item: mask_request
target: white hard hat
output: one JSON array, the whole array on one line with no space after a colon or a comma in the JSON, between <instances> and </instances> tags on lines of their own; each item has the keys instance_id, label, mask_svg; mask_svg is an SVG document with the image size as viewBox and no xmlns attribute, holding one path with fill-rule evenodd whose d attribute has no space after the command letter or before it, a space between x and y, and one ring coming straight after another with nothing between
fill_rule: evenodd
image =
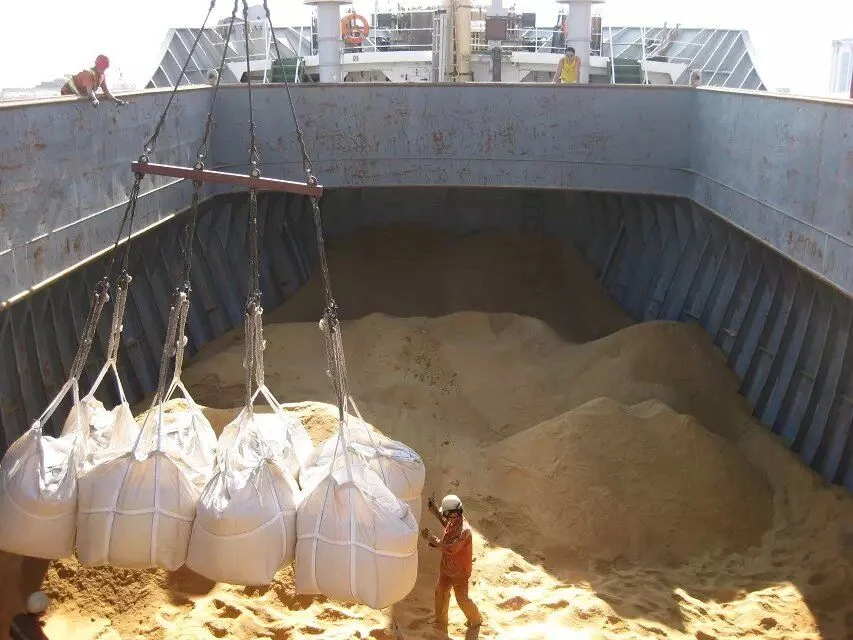
<instances>
[{"instance_id":1,"label":"white hard hat","mask_svg":"<svg viewBox=\"0 0 853 640\"><path fill-rule=\"evenodd\" d=\"M449 494L442 499L440 511L442 514L446 514L448 512L462 509L462 503L459 497L453 494Z\"/></svg>"},{"instance_id":2,"label":"white hard hat","mask_svg":"<svg viewBox=\"0 0 853 640\"><path fill-rule=\"evenodd\" d=\"M45 612L49 605L49 598L43 591L37 591L30 594L26 602L26 606L28 613L38 615Z\"/></svg>"}]
</instances>

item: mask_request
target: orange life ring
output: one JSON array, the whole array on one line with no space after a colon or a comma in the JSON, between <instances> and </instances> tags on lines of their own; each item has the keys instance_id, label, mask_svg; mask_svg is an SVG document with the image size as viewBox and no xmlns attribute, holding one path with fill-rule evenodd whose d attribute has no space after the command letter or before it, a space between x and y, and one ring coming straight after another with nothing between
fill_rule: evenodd
<instances>
[{"instance_id":1,"label":"orange life ring","mask_svg":"<svg viewBox=\"0 0 853 640\"><path fill-rule=\"evenodd\" d=\"M356 13L348 13L341 21L341 32L343 40L348 44L353 45L361 45L369 33L369 24L365 17Z\"/></svg>"}]
</instances>

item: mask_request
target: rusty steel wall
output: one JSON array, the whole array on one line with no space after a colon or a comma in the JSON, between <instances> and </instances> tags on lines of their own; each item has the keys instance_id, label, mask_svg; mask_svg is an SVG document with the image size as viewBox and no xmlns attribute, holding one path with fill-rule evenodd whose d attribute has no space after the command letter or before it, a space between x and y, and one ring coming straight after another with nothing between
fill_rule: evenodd
<instances>
[{"instance_id":1,"label":"rusty steel wall","mask_svg":"<svg viewBox=\"0 0 853 640\"><path fill-rule=\"evenodd\" d=\"M416 185L560 188L687 197L710 209L848 294L853 293L853 104L680 87L513 85L382 84L298 85L291 88L316 174L328 186L397 186ZM113 241L122 203L132 182L127 163L138 155L169 95L158 91L133 96L134 103L120 110L106 103L95 111L84 101L65 99L24 106L0 106L0 303L96 253ZM286 94L282 86L266 85L254 89L258 140L265 174L300 179L303 173ZM210 87L180 90L154 161L191 163L211 96ZM211 163L221 167L246 168L248 140L247 98L244 86L225 86L217 104ZM187 203L187 184L147 178L139 226L155 222ZM222 188L206 188L205 195L220 193Z\"/></svg>"},{"instance_id":2,"label":"rusty steel wall","mask_svg":"<svg viewBox=\"0 0 853 640\"><path fill-rule=\"evenodd\" d=\"M405 185L504 186L581 189L690 197L848 294L853 294L853 103L679 87L512 85L384 85L301 85L293 89L296 107L318 177L329 186ZM302 170L286 96L281 88L267 86L255 91L261 158L269 175L301 177ZM219 121L239 123L217 134L214 154L218 164L246 166L246 93L231 87L219 108Z\"/></svg>"},{"instance_id":3,"label":"rusty steel wall","mask_svg":"<svg viewBox=\"0 0 853 640\"><path fill-rule=\"evenodd\" d=\"M693 91L675 87L559 86L548 84L510 84L438 85L385 83L368 85L300 85L292 88L296 110L317 175L328 186L513 186L586 189L689 196L693 187L689 170ZM261 162L268 175L302 178L302 165L286 95L280 87L263 86L253 92ZM239 88L227 87L217 109L217 121L235 124L218 130L214 140L214 157L218 165L245 166L247 159L247 97Z\"/></svg>"},{"instance_id":4,"label":"rusty steel wall","mask_svg":"<svg viewBox=\"0 0 853 640\"><path fill-rule=\"evenodd\" d=\"M121 108L104 100L96 110L87 101L68 98L27 103L0 104L0 303L5 302L110 246L114 242L133 181L129 163L138 158L168 100L169 93L160 91L132 97L133 103ZM207 91L181 91L175 100L152 157L152 161L185 164L194 158L210 99ZM134 228L141 229L186 206L191 193L187 184L175 184L167 178L146 178L140 198Z\"/></svg>"},{"instance_id":5,"label":"rusty steel wall","mask_svg":"<svg viewBox=\"0 0 853 640\"><path fill-rule=\"evenodd\" d=\"M690 167L696 174L693 199L725 217L849 294L853 292L853 102L808 100L777 96L762 97L709 90L699 92L693 124L694 136Z\"/></svg>"}]
</instances>

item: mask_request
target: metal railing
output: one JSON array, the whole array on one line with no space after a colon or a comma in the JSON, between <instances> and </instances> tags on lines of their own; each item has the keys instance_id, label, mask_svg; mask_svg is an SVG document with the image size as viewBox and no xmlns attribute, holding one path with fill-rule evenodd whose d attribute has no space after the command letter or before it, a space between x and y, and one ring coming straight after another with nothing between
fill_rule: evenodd
<instances>
[{"instance_id":1,"label":"metal railing","mask_svg":"<svg viewBox=\"0 0 853 640\"><path fill-rule=\"evenodd\" d=\"M710 60L719 52L724 53L723 58L709 70L717 77L731 74L731 69L723 68L726 57L736 44L737 36L730 40L721 36L715 28L683 31L676 27L658 27L604 27L592 35L591 41L600 46L591 48L590 55L604 57L611 62L611 81L614 81L616 60L620 58L628 58L642 62L643 81L648 82L647 61L655 59L692 66L700 54L711 46ZM274 36L281 46L298 59L317 54L316 30L312 26L278 27L271 33L266 22L258 20L249 22L250 61L265 60L267 68L275 57ZM421 27L373 27L362 43L357 45L342 43L342 52L432 51L433 25ZM510 28L502 45L504 51L527 51L535 53L561 53L565 46L565 35L560 25L552 28L530 27ZM472 53L483 54L488 52L484 21L475 19L472 23ZM237 37L229 46L226 62L231 63L244 60L241 25L236 33ZM710 42L717 37L720 42ZM679 38L684 32L688 36ZM737 67L740 60L731 67Z\"/></svg>"},{"instance_id":2,"label":"metal railing","mask_svg":"<svg viewBox=\"0 0 853 640\"><path fill-rule=\"evenodd\" d=\"M399 28L372 28L362 44L358 45L343 44L345 52L362 51L376 52L381 51L432 51L433 26L427 27Z\"/></svg>"}]
</instances>

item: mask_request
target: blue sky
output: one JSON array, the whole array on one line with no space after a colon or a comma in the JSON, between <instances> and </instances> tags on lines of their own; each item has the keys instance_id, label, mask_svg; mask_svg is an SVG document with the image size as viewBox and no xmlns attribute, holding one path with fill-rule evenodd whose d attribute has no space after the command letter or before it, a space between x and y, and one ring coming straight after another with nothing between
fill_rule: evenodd
<instances>
[{"instance_id":1,"label":"blue sky","mask_svg":"<svg viewBox=\"0 0 853 640\"><path fill-rule=\"evenodd\" d=\"M0 44L0 87L27 86L85 68L100 51L110 56L113 64L112 74L120 70L129 81L144 82L154 71L165 35L171 26L199 26L209 5L209 0L146 0L137 3L126 0L41 0L33 4L8 0L0 12L6 25ZM831 40L853 36L853 0L815 0L786 3L768 0L609 0L598 8L605 24L660 26L664 23L694 26L748 29L752 37L762 75L770 86L790 87L796 93L823 95L828 91ZM311 11L298 0L268 0L275 24L305 23ZM539 26L552 25L557 12L557 3L550 0L515 0L516 9L537 12ZM231 0L218 0L214 16L222 17L230 13ZM375 0L355 1L353 6L362 13L372 12ZM387 8L388 0L379 0L380 9ZM512 0L503 0L506 7L512 6ZM415 4L402 0L404 7Z\"/></svg>"}]
</instances>

